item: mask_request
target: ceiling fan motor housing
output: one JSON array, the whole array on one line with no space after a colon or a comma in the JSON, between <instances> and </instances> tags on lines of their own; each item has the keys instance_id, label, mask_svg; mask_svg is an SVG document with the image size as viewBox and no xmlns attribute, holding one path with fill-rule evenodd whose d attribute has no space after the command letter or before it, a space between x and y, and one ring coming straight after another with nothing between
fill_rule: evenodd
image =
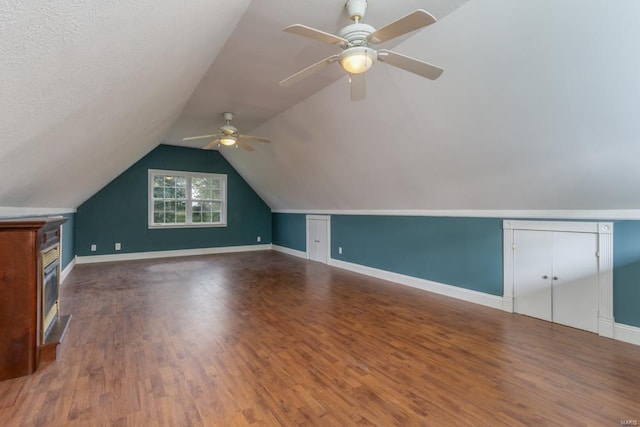
<instances>
[{"instance_id":1,"label":"ceiling fan motor housing","mask_svg":"<svg viewBox=\"0 0 640 427\"><path fill-rule=\"evenodd\" d=\"M373 64L377 57L377 51L370 47L367 37L376 30L370 25L357 22L343 28L338 35L347 40L346 46L343 46L343 50L339 57L339 61L343 68L350 73L357 74L367 71ZM356 60L351 65L348 63Z\"/></svg>"},{"instance_id":2,"label":"ceiling fan motor housing","mask_svg":"<svg viewBox=\"0 0 640 427\"><path fill-rule=\"evenodd\" d=\"M223 115L224 120L227 123L219 128L220 132L224 134L229 136L236 135L238 132L237 128L236 128L230 124L230 121L234 118L233 113L229 112L224 112Z\"/></svg>"},{"instance_id":3,"label":"ceiling fan motor housing","mask_svg":"<svg viewBox=\"0 0 640 427\"><path fill-rule=\"evenodd\" d=\"M347 26L340 30L339 36L347 40L347 44L346 48L356 46L369 46L369 42L367 40L368 35L376 31L374 27L370 25L361 23L355 23Z\"/></svg>"},{"instance_id":4,"label":"ceiling fan motor housing","mask_svg":"<svg viewBox=\"0 0 640 427\"><path fill-rule=\"evenodd\" d=\"M220 127L219 130L226 135L234 135L238 133L237 128L229 124L228 124Z\"/></svg>"}]
</instances>

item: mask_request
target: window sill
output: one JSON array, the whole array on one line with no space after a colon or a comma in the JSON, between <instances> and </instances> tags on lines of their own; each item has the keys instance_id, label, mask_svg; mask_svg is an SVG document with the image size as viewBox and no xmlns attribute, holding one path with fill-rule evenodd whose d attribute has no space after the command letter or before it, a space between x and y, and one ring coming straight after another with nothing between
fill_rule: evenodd
<instances>
[{"instance_id":1,"label":"window sill","mask_svg":"<svg viewBox=\"0 0 640 427\"><path fill-rule=\"evenodd\" d=\"M163 229L186 228L216 228L225 227L228 225L225 223L218 223L214 224L161 224L163 225L157 224L148 224L148 229Z\"/></svg>"}]
</instances>

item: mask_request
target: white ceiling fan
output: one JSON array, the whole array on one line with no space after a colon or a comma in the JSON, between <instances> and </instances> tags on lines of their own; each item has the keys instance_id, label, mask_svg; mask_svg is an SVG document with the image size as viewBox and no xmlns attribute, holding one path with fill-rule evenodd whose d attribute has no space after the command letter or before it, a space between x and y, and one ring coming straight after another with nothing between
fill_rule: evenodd
<instances>
[{"instance_id":1,"label":"white ceiling fan","mask_svg":"<svg viewBox=\"0 0 640 427\"><path fill-rule=\"evenodd\" d=\"M280 86L289 86L317 72L326 66L338 62L349 73L351 89L351 101L365 99L366 89L365 73L373 64L377 60L432 80L437 79L444 70L434 65L384 49L375 49L370 46L385 42L436 22L436 18L424 10L417 10L377 30L373 26L359 22L365 15L368 0L347 0L346 7L349 17L355 22L341 29L338 36L303 25L297 24L286 27L283 31L314 39L326 43L337 45L343 50L340 54L336 54L322 60L294 74L280 82Z\"/></svg>"},{"instance_id":2,"label":"white ceiling fan","mask_svg":"<svg viewBox=\"0 0 640 427\"><path fill-rule=\"evenodd\" d=\"M223 115L226 124L219 128L219 133L215 134L197 136L193 137L188 137L181 139L184 141L208 138L214 138L210 143L203 147L203 149L211 149L217 146L223 145L226 146L234 146L242 148L248 151L254 151L256 150L244 141L248 140L266 143L272 142L266 138L239 134L237 128L230 124L234 114L226 111Z\"/></svg>"}]
</instances>

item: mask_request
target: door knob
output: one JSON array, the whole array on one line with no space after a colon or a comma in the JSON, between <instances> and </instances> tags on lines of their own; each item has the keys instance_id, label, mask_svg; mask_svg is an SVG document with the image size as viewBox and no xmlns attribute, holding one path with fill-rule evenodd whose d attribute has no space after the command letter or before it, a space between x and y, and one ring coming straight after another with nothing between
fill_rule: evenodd
<instances>
[{"instance_id":1,"label":"door knob","mask_svg":"<svg viewBox=\"0 0 640 427\"><path fill-rule=\"evenodd\" d=\"M547 275L543 275L542 278L544 279L548 279L548 276Z\"/></svg>"},{"instance_id":2,"label":"door knob","mask_svg":"<svg viewBox=\"0 0 640 427\"><path fill-rule=\"evenodd\" d=\"M553 280L558 280L558 278L559 277L555 276L554 275Z\"/></svg>"}]
</instances>

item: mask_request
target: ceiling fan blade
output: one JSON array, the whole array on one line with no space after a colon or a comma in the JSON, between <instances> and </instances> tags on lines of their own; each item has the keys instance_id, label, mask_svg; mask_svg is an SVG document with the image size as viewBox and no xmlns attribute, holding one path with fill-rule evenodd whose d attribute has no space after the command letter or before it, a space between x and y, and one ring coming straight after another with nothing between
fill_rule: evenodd
<instances>
[{"instance_id":1,"label":"ceiling fan blade","mask_svg":"<svg viewBox=\"0 0 640 427\"><path fill-rule=\"evenodd\" d=\"M332 55L288 77L280 82L280 86L286 87L291 85L317 72L326 66L333 63L337 61L340 55Z\"/></svg>"},{"instance_id":2,"label":"ceiling fan blade","mask_svg":"<svg viewBox=\"0 0 640 427\"><path fill-rule=\"evenodd\" d=\"M305 37L311 38L322 42L334 45L345 45L349 42L345 39L323 31L319 30L306 26L298 24L295 24L284 28L283 31L293 34L299 35Z\"/></svg>"},{"instance_id":3,"label":"ceiling fan blade","mask_svg":"<svg viewBox=\"0 0 640 427\"><path fill-rule=\"evenodd\" d=\"M221 141L217 138L215 139L205 146L202 148L205 150L209 150L215 148L220 142Z\"/></svg>"},{"instance_id":4,"label":"ceiling fan blade","mask_svg":"<svg viewBox=\"0 0 640 427\"><path fill-rule=\"evenodd\" d=\"M236 144L237 144L237 146L249 152L255 151L255 149L246 143L240 140L238 140Z\"/></svg>"},{"instance_id":5,"label":"ceiling fan blade","mask_svg":"<svg viewBox=\"0 0 640 427\"><path fill-rule=\"evenodd\" d=\"M204 135L200 136L188 137L182 139L183 141L187 141L191 140L207 138L216 137L220 136L220 134L213 134L209 135Z\"/></svg>"},{"instance_id":6,"label":"ceiling fan blade","mask_svg":"<svg viewBox=\"0 0 640 427\"><path fill-rule=\"evenodd\" d=\"M410 57L387 50L382 49L378 51L378 60L413 73L426 78L433 80L437 79L444 71L442 68L436 66Z\"/></svg>"},{"instance_id":7,"label":"ceiling fan blade","mask_svg":"<svg viewBox=\"0 0 640 427\"><path fill-rule=\"evenodd\" d=\"M384 42L426 26L436 22L436 18L426 11L419 9L402 18L399 19L371 33L367 38L368 41L375 44Z\"/></svg>"},{"instance_id":8,"label":"ceiling fan blade","mask_svg":"<svg viewBox=\"0 0 640 427\"><path fill-rule=\"evenodd\" d=\"M361 73L357 74L349 74L350 81L351 97L351 101L357 101L365 99L366 95L366 80L365 73Z\"/></svg>"},{"instance_id":9,"label":"ceiling fan blade","mask_svg":"<svg viewBox=\"0 0 640 427\"><path fill-rule=\"evenodd\" d=\"M259 137L248 135L238 135L238 138L247 140L251 140L265 143L269 143L272 141L271 140L267 138Z\"/></svg>"}]
</instances>

